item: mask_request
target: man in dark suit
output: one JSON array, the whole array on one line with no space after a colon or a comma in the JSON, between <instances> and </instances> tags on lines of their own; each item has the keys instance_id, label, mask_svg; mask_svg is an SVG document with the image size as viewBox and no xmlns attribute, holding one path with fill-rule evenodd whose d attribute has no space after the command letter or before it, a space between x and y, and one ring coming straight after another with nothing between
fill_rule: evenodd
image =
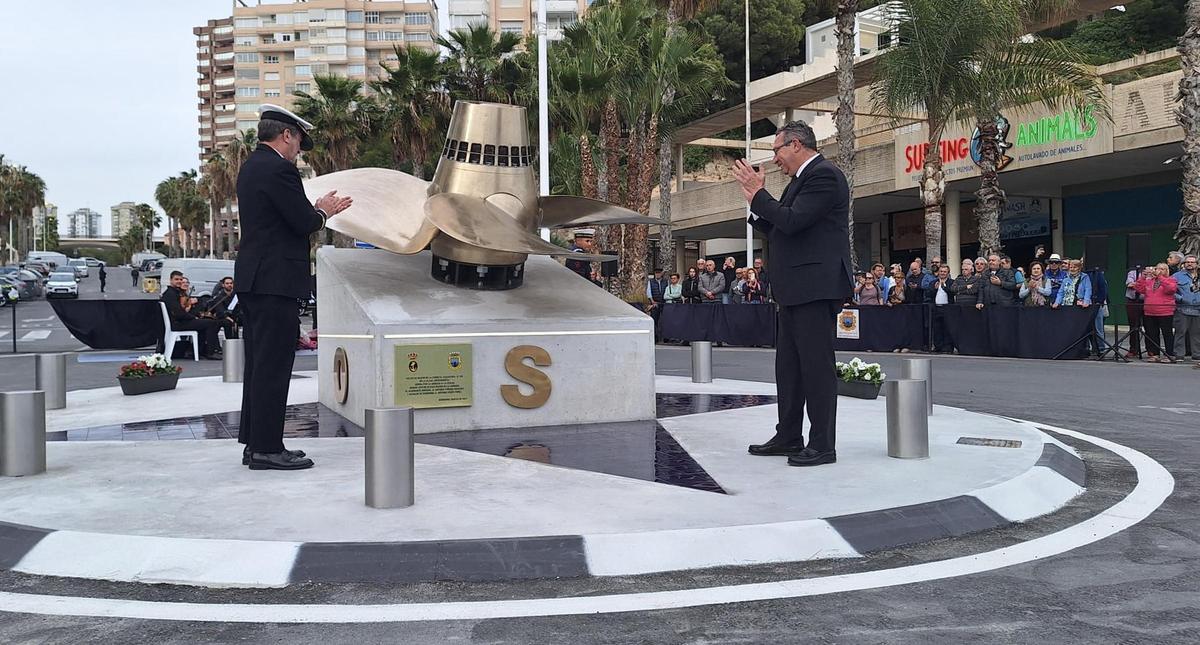
<instances>
[{"instance_id":1,"label":"man in dark suit","mask_svg":"<svg viewBox=\"0 0 1200 645\"><path fill-rule=\"evenodd\" d=\"M836 383L834 345L836 314L852 292L853 284L849 257L848 226L849 188L843 173L815 150L816 143L812 128L798 120L781 127L774 140L774 163L792 179L778 201L764 189L765 173L739 160L733 170L751 209L750 225L768 237L772 259L771 290L779 309L776 372L779 419L775 435L765 443L748 447L753 455L789 455L788 465L812 466L836 462ZM801 430L806 405L811 426L807 448Z\"/></svg>"},{"instance_id":2,"label":"man in dark suit","mask_svg":"<svg viewBox=\"0 0 1200 645\"><path fill-rule=\"evenodd\" d=\"M184 309L180 298L186 296L181 289L184 276L180 271L172 271L169 277L169 284L164 290L160 299L166 306L173 331L198 331L201 357L214 360L222 360L218 335L220 323L215 320L199 317ZM163 352L170 357L174 348L166 347Z\"/></svg>"},{"instance_id":3,"label":"man in dark suit","mask_svg":"<svg viewBox=\"0 0 1200 645\"><path fill-rule=\"evenodd\" d=\"M284 415L299 331L298 299L310 296L309 236L323 228L326 220L351 205L351 199L331 192L318 199L315 206L307 200L295 162L301 150L312 150L313 143L308 132L313 126L282 107L263 105L257 130L259 145L242 166L237 182L241 237L235 268L235 290L245 323L245 364L239 442L246 445L242 462L253 470L299 470L314 465L301 451L286 451L283 442Z\"/></svg>"}]
</instances>

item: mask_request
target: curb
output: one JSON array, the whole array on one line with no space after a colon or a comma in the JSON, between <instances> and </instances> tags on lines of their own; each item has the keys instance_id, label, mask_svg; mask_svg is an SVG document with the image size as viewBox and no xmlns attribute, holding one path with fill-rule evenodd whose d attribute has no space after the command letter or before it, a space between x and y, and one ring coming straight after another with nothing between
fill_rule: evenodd
<instances>
[{"instance_id":1,"label":"curb","mask_svg":"<svg viewBox=\"0 0 1200 645\"><path fill-rule=\"evenodd\" d=\"M574 577L635 575L678 570L857 557L919 543L989 530L1053 512L1084 491L1086 467L1081 458L1046 435L1042 455L1031 469L1012 479L948 499L828 518L752 525L615 534L544 536L492 539L394 542L280 542L131 536L48 529L0 522L0 568L28 574L113 581L242 588L276 588L301 583L500 581Z\"/></svg>"}]
</instances>

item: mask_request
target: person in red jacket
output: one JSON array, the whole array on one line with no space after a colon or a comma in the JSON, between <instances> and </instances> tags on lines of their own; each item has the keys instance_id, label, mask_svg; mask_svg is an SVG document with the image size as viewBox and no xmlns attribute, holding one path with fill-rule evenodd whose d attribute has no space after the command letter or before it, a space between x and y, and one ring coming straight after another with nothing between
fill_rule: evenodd
<instances>
[{"instance_id":1,"label":"person in red jacket","mask_svg":"<svg viewBox=\"0 0 1200 645\"><path fill-rule=\"evenodd\" d=\"M1144 296L1144 324L1148 349L1161 348L1161 356L1156 357L1152 352L1147 359L1150 362L1175 363L1174 348L1173 320L1175 305L1176 280L1170 276L1170 271L1166 263L1160 263L1152 269L1147 268L1133 286L1134 290Z\"/></svg>"}]
</instances>

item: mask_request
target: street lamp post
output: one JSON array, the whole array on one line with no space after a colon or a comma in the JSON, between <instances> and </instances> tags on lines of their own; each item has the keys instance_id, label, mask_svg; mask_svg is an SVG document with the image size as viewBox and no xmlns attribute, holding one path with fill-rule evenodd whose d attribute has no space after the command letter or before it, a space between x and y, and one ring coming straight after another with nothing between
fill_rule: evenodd
<instances>
[{"instance_id":1,"label":"street lamp post","mask_svg":"<svg viewBox=\"0 0 1200 645\"><path fill-rule=\"evenodd\" d=\"M539 195L546 196L550 195L549 155L548 104L548 51L546 0L538 0L537 9L538 69L539 164ZM550 229L543 227L540 232L542 239L550 241Z\"/></svg>"},{"instance_id":2,"label":"street lamp post","mask_svg":"<svg viewBox=\"0 0 1200 645\"><path fill-rule=\"evenodd\" d=\"M744 7L744 44L745 48L744 63L745 98L745 155L748 163L751 157L751 121L750 98L750 9L749 0L745 0ZM753 229L749 222L751 214L749 201L747 202L746 213L746 267L753 267Z\"/></svg>"}]
</instances>

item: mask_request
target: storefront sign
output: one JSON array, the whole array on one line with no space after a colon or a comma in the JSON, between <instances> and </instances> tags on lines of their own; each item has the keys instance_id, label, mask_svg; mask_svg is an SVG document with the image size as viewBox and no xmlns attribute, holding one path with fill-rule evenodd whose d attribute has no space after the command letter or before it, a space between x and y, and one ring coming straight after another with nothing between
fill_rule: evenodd
<instances>
[{"instance_id":1,"label":"storefront sign","mask_svg":"<svg viewBox=\"0 0 1200 645\"><path fill-rule=\"evenodd\" d=\"M472 405L472 346L468 344L427 344L395 346L395 372L394 399L396 407L430 408L447 407L468 407Z\"/></svg>"},{"instance_id":2,"label":"storefront sign","mask_svg":"<svg viewBox=\"0 0 1200 645\"><path fill-rule=\"evenodd\" d=\"M1053 163L1111 153L1113 149L1113 127L1111 122L1096 116L1092 108L1054 112L1040 103L1009 111L1000 125L1002 153L1001 168L1006 172ZM952 181L979 176L979 169L973 157L976 135L974 123L955 123L948 126L939 144L946 181ZM896 184L898 188L916 185L919 179L927 149L928 129L923 125L912 131L897 135L895 141Z\"/></svg>"}]
</instances>

